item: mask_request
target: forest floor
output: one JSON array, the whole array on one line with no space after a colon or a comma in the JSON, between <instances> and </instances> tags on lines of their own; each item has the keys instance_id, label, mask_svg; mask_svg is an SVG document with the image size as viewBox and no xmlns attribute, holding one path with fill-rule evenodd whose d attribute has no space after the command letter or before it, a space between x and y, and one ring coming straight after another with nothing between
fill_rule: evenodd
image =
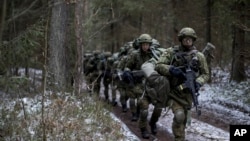
<instances>
[{"instance_id":1,"label":"forest floor","mask_svg":"<svg viewBox=\"0 0 250 141\"><path fill-rule=\"evenodd\" d=\"M186 131L186 140L193 141L229 141L230 135L229 136L230 125L250 125L250 107L249 101L250 93L249 80L240 84L232 83L225 83L221 82L220 84L213 83L215 84L207 85L203 86L200 91L200 95L199 100L201 108L201 114L198 118L194 107L192 110L192 114L191 125L187 126ZM174 140L171 127L172 123L173 117L172 111L167 109L165 111L163 110L161 117L157 123L158 131L156 136L151 135L150 139L145 139L141 138L141 134L140 130L138 126L138 122L132 122L131 119L132 116L130 111L123 113L120 106L115 106L117 107L113 107L113 112L121 121L125 123L130 130L142 141L146 140L163 141L170 141ZM153 109L153 105L150 105L149 110L149 114L148 118L150 118ZM150 127L148 125L148 131L150 131ZM119 98L119 94L117 97Z\"/></svg>"}]
</instances>

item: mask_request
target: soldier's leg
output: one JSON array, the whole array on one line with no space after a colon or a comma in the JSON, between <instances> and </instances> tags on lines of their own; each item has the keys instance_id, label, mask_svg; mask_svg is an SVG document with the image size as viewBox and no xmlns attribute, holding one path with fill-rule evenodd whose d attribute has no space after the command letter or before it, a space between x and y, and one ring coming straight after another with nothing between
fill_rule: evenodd
<instances>
[{"instance_id":1,"label":"soldier's leg","mask_svg":"<svg viewBox=\"0 0 250 141\"><path fill-rule=\"evenodd\" d=\"M95 79L94 88L94 92L98 95L99 95L101 82L101 77L96 76Z\"/></svg>"},{"instance_id":2,"label":"soldier's leg","mask_svg":"<svg viewBox=\"0 0 250 141\"><path fill-rule=\"evenodd\" d=\"M126 94L126 89L121 87L119 88L120 96L120 101L122 106L122 110L123 112L127 112L127 104L128 96Z\"/></svg>"},{"instance_id":3,"label":"soldier's leg","mask_svg":"<svg viewBox=\"0 0 250 141\"><path fill-rule=\"evenodd\" d=\"M116 96L116 89L112 87L115 87L111 85L110 84L111 88L111 93L112 101L112 105L115 106L117 105Z\"/></svg>"},{"instance_id":4,"label":"soldier's leg","mask_svg":"<svg viewBox=\"0 0 250 141\"><path fill-rule=\"evenodd\" d=\"M134 95L133 90L128 88L127 90L126 88L126 92L129 98L129 104L130 110L132 114L131 122L132 121L137 121L138 119L136 116L136 103L135 99L136 101L135 93Z\"/></svg>"},{"instance_id":5,"label":"soldier's leg","mask_svg":"<svg viewBox=\"0 0 250 141\"><path fill-rule=\"evenodd\" d=\"M147 139L148 137L149 139L149 134L147 128L147 121L148 111L149 103L147 99L148 98L143 97L145 98L141 99L138 103L140 108L141 114L140 112L139 123L139 127L141 131L142 137Z\"/></svg>"},{"instance_id":6,"label":"soldier's leg","mask_svg":"<svg viewBox=\"0 0 250 141\"><path fill-rule=\"evenodd\" d=\"M108 94L109 90L109 83L107 79L105 78L103 78L104 92L105 100L107 100L108 102L109 98L109 92Z\"/></svg>"},{"instance_id":7,"label":"soldier's leg","mask_svg":"<svg viewBox=\"0 0 250 141\"><path fill-rule=\"evenodd\" d=\"M175 141L184 141L185 139L185 133L186 117L186 115L187 117L184 107L177 103L178 102L173 101L172 110L174 114L174 116L172 126L172 130L175 137Z\"/></svg>"},{"instance_id":8,"label":"soldier's leg","mask_svg":"<svg viewBox=\"0 0 250 141\"><path fill-rule=\"evenodd\" d=\"M133 102L132 106L135 106L131 109L132 111L132 116L133 114L132 121L137 121L139 118L140 112L140 108L138 102L141 96L143 93L143 85L138 85L136 86L132 89L132 96L130 98L134 100L134 101L132 101ZM137 101L138 99L137 104L134 102L136 99Z\"/></svg>"},{"instance_id":9,"label":"soldier's leg","mask_svg":"<svg viewBox=\"0 0 250 141\"><path fill-rule=\"evenodd\" d=\"M137 121L138 119L137 111L136 100L134 97L130 97L129 103L130 105L130 109L132 114L132 118L131 121Z\"/></svg>"},{"instance_id":10,"label":"soldier's leg","mask_svg":"<svg viewBox=\"0 0 250 141\"><path fill-rule=\"evenodd\" d=\"M152 134L156 135L157 131L157 127L156 124L160 116L161 116L162 108L154 107L153 114L152 112L151 118L149 124L150 125Z\"/></svg>"},{"instance_id":11,"label":"soldier's leg","mask_svg":"<svg viewBox=\"0 0 250 141\"><path fill-rule=\"evenodd\" d=\"M87 89L90 93L91 91L91 75L90 74L85 76Z\"/></svg>"}]
</instances>

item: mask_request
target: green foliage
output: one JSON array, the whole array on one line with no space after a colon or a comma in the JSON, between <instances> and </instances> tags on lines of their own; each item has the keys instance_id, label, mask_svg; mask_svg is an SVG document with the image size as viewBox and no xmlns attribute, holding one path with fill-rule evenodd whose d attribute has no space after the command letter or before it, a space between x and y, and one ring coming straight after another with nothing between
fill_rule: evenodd
<instances>
[{"instance_id":1,"label":"green foliage","mask_svg":"<svg viewBox=\"0 0 250 141\"><path fill-rule=\"evenodd\" d=\"M41 53L44 37L44 21L39 21L39 22L31 26L21 33L18 36L2 45L1 48L2 52L1 60L5 60L1 62L2 67L7 69L8 68L28 67L38 67L42 65L43 64L39 63L38 59L42 57L42 51Z\"/></svg>"},{"instance_id":2,"label":"green foliage","mask_svg":"<svg viewBox=\"0 0 250 141\"><path fill-rule=\"evenodd\" d=\"M32 84L31 80L26 77L0 77L0 89L5 92L12 96L15 95L19 95L21 93L22 95L26 95L32 91L30 90L36 87L31 88L33 84Z\"/></svg>"}]
</instances>

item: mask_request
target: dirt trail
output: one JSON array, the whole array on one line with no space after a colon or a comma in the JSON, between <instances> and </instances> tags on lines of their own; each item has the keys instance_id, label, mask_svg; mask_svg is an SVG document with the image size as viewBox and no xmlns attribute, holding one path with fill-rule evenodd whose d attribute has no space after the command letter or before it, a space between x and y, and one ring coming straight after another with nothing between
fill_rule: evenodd
<instances>
[{"instance_id":1,"label":"dirt trail","mask_svg":"<svg viewBox=\"0 0 250 141\"><path fill-rule=\"evenodd\" d=\"M160 128L158 128L158 131L156 136L152 135L151 135L150 139L144 139L141 137L141 133L139 128L138 126L138 122L133 122L130 120L132 115L130 111L128 111L125 113L121 112L122 108L118 106L114 106L116 107L113 107L113 112L121 121L125 123L130 130L139 138L142 140L140 141L150 141L148 140L155 141L172 141L174 140L172 135L168 132L167 131ZM148 130L150 133L150 128L148 125Z\"/></svg>"}]
</instances>

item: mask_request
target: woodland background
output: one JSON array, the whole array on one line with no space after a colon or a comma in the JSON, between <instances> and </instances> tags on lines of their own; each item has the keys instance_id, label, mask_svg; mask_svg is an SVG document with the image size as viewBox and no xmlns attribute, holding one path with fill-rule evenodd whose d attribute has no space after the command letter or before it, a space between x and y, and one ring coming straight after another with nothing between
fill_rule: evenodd
<instances>
[{"instance_id":1,"label":"woodland background","mask_svg":"<svg viewBox=\"0 0 250 141\"><path fill-rule=\"evenodd\" d=\"M139 1L129 0L30 0L0 0L0 57L1 89L5 88L10 83L9 78L19 75L17 71L21 68L25 68L27 76L30 68L43 70L43 88L57 88L61 90L65 90L72 87L72 81L74 81L73 91L79 94L81 91L81 85L84 78L82 65L84 53L98 49L105 51L117 52L126 42L131 41L143 33L147 33L160 42L161 46L166 48L178 43L177 36L179 30L184 27L188 26L194 28L198 36L198 39L195 44L199 50L203 49L208 41L216 46L212 67L218 67L230 71L231 81L241 82L245 80L249 77L246 72L249 68L250 60L250 1L248 0L178 0L141 0Z\"/></svg>"}]
</instances>

